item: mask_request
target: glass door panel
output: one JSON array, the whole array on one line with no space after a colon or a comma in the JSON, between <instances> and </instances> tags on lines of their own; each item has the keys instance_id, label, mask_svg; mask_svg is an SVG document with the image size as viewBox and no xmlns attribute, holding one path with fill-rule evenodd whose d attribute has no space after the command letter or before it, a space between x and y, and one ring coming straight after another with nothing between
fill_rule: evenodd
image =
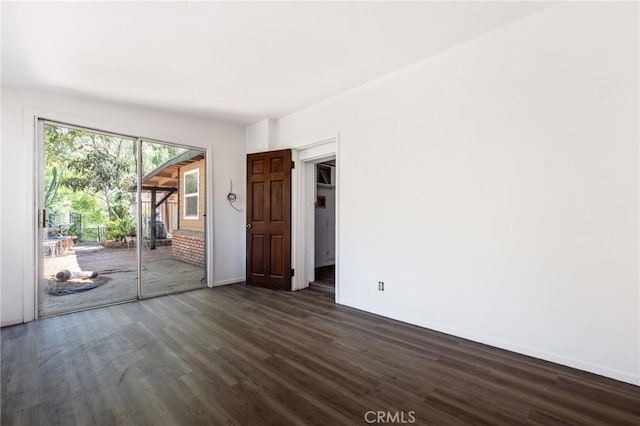
<instances>
[{"instance_id":1,"label":"glass door panel","mask_svg":"<svg viewBox=\"0 0 640 426\"><path fill-rule=\"evenodd\" d=\"M136 212L135 207L137 174L136 161L136 141L130 138L96 132L55 123L39 121L39 132L43 146L41 184L39 199L41 208L39 234L40 277L38 284L38 314L43 316L84 309L138 298L137 280L138 268L137 253L133 243L136 232Z\"/></svg>"},{"instance_id":2,"label":"glass door panel","mask_svg":"<svg viewBox=\"0 0 640 426\"><path fill-rule=\"evenodd\" d=\"M142 163L141 208L142 237L141 246L141 270L142 296L146 297L206 287L205 185L206 179L205 152L197 149L188 149L158 142L142 141L141 150Z\"/></svg>"}]
</instances>

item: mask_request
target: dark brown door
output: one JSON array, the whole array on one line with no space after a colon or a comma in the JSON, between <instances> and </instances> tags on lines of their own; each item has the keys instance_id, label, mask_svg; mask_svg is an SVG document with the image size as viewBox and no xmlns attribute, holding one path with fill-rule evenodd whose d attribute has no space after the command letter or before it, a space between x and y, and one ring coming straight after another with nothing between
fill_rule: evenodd
<instances>
[{"instance_id":1,"label":"dark brown door","mask_svg":"<svg viewBox=\"0 0 640 426\"><path fill-rule=\"evenodd\" d=\"M246 275L247 284L274 289L291 290L291 170L292 166L291 150L281 150L247 155L247 222L246 247L247 253L246 266L247 270Z\"/></svg>"}]
</instances>

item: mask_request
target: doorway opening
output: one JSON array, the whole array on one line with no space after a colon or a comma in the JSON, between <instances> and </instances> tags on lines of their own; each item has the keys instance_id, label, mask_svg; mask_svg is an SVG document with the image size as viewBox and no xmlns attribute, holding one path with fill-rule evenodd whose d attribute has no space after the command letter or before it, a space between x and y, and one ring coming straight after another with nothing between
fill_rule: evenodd
<instances>
[{"instance_id":1,"label":"doorway opening","mask_svg":"<svg viewBox=\"0 0 640 426\"><path fill-rule=\"evenodd\" d=\"M111 133L40 119L38 123L39 147L38 209L39 213L37 239L37 312L39 317L81 310L153 296L200 288L207 285L205 214L206 152L198 149Z\"/></svg>"},{"instance_id":2,"label":"doorway opening","mask_svg":"<svg viewBox=\"0 0 640 426\"><path fill-rule=\"evenodd\" d=\"M330 206L332 220L325 227L319 234L320 239L328 238L321 243L325 253L318 275L327 275L323 281L331 277L334 285L329 284L327 293L336 304L340 302L339 255L339 187L339 172L338 135L331 138L307 145L294 150L288 149L247 154L247 175L246 272L247 284L276 289L296 291L306 289L316 281L316 244L315 216L318 187L318 174L327 180L321 185L321 192L332 189L333 195L330 199L334 201Z\"/></svg>"},{"instance_id":3,"label":"doorway opening","mask_svg":"<svg viewBox=\"0 0 640 426\"><path fill-rule=\"evenodd\" d=\"M331 296L335 296L335 276L336 208L336 163L335 158L315 164L315 173L314 232L314 279L310 284L310 289Z\"/></svg>"},{"instance_id":4,"label":"doorway opening","mask_svg":"<svg viewBox=\"0 0 640 426\"><path fill-rule=\"evenodd\" d=\"M340 264L339 245L340 177L339 168L340 160L338 146L339 135L300 147L294 152L295 166L292 210L293 214L292 240L294 267L296 271L293 282L293 290L311 289L326 290L323 294L329 297L336 303L340 303ZM330 283L322 288L314 283L321 282L316 279L316 211L322 208L316 208L317 202L326 204L323 213L331 212L333 220L318 229L319 239L325 240L319 243L324 248L324 255L319 257L319 270L318 277L324 282L333 277L333 287ZM333 205L327 205L327 196L324 191L333 192L333 198L328 199L334 201ZM320 196L326 198L318 200L318 183L320 183ZM328 276L323 280L322 276Z\"/></svg>"}]
</instances>

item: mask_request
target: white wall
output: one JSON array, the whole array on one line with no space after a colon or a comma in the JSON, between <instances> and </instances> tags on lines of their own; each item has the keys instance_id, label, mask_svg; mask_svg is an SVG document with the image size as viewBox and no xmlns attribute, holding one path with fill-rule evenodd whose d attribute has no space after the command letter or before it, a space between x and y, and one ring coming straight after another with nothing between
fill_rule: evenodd
<instances>
[{"instance_id":1,"label":"white wall","mask_svg":"<svg viewBox=\"0 0 640 426\"><path fill-rule=\"evenodd\" d=\"M246 154L268 151L269 145L273 143L275 134L275 121L272 119L264 119L245 128Z\"/></svg>"},{"instance_id":2,"label":"white wall","mask_svg":"<svg viewBox=\"0 0 640 426\"><path fill-rule=\"evenodd\" d=\"M300 146L340 134L339 163L339 251L340 303L640 385L638 71L638 4L563 3L410 67L278 120L272 149ZM385 292L377 292L377 281L385 281Z\"/></svg>"},{"instance_id":3,"label":"white wall","mask_svg":"<svg viewBox=\"0 0 640 426\"><path fill-rule=\"evenodd\" d=\"M335 216L336 211L335 200L336 191L334 187L329 187L318 185L316 187L316 198L324 197L325 201L325 207L320 208L316 207L314 213L315 217L314 224L315 231L314 234L314 268L332 265L335 265L335 239L336 235Z\"/></svg>"},{"instance_id":4,"label":"white wall","mask_svg":"<svg viewBox=\"0 0 640 426\"><path fill-rule=\"evenodd\" d=\"M231 208L226 200L230 180L234 181L234 191L238 192L240 205L244 203L245 171L245 149L244 130L241 126L157 110L99 101L85 100L2 86L2 138L1 185L3 201L1 227L2 231L1 286L1 325L7 325L33 319L33 266L28 259L33 242L33 147L27 136L34 109L50 118L106 130L182 144L212 149L213 163L213 190L206 195L214 198L213 285L244 281L244 216Z\"/></svg>"}]
</instances>

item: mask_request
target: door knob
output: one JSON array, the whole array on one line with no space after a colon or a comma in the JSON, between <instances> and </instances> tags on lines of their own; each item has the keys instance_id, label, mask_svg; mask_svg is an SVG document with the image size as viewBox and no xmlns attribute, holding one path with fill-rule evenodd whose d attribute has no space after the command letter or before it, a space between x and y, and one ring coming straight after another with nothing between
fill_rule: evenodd
<instances>
[{"instance_id":1,"label":"door knob","mask_svg":"<svg viewBox=\"0 0 640 426\"><path fill-rule=\"evenodd\" d=\"M247 224L246 227L246 229L251 229L252 228L252 224Z\"/></svg>"}]
</instances>

